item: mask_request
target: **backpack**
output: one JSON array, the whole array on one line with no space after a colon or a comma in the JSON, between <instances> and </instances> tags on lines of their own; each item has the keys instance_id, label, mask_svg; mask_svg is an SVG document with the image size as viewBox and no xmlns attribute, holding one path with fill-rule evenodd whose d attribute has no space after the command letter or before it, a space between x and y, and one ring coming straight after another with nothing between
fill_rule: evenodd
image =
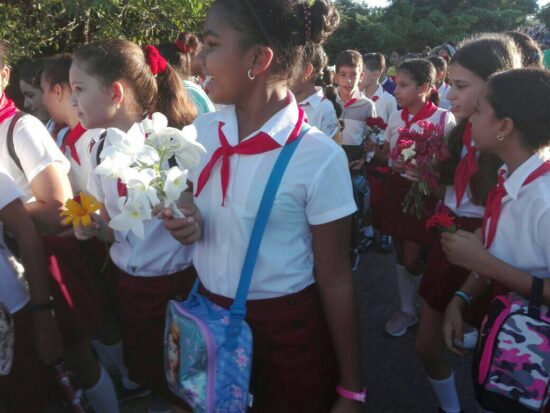
<instances>
[{"instance_id":1,"label":"backpack","mask_svg":"<svg viewBox=\"0 0 550 413\"><path fill-rule=\"evenodd\" d=\"M533 284L529 300L514 292L496 297L482 323L480 341L474 358L473 373L474 385L478 402L487 410L506 413L546 412L549 404L550 366L550 311L547 305L542 305L542 297L544 281L533 276Z\"/></svg>"},{"instance_id":2,"label":"backpack","mask_svg":"<svg viewBox=\"0 0 550 413\"><path fill-rule=\"evenodd\" d=\"M4 376L9 374L12 366L14 350L14 332L13 319L8 309L0 302L0 376Z\"/></svg>"}]
</instances>

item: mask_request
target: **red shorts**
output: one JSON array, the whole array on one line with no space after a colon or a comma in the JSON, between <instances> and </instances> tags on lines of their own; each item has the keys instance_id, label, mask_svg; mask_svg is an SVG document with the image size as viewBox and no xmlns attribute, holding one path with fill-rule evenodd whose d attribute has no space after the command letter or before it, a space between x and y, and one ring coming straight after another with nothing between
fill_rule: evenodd
<instances>
[{"instance_id":1,"label":"red shorts","mask_svg":"<svg viewBox=\"0 0 550 413\"><path fill-rule=\"evenodd\" d=\"M254 397L253 407L249 411L253 413L286 413L290 412L311 413L328 413L336 399L336 386L339 380L337 364L330 336L316 285L312 285L300 292L272 299L248 301L246 319L253 332L253 355L251 385L250 390ZM201 288L200 292L215 303L228 309L234 300L213 294Z\"/></svg>"},{"instance_id":2,"label":"red shorts","mask_svg":"<svg viewBox=\"0 0 550 413\"><path fill-rule=\"evenodd\" d=\"M425 229L425 221L434 213L437 200L433 196L427 199L425 206L425 211L423 219L417 219L416 216L404 213L402 205L405 196L413 183L395 172L391 172L385 178L382 190L382 197L381 206L383 213L382 221L379 230L383 234L391 235L398 239L414 241L421 244L430 245L434 240L434 235Z\"/></svg>"},{"instance_id":3,"label":"red shorts","mask_svg":"<svg viewBox=\"0 0 550 413\"><path fill-rule=\"evenodd\" d=\"M119 309L124 358L131 379L143 386L149 388L172 403L179 406L190 410L189 406L170 391L167 386L164 370L164 332L166 309L167 302L172 299L181 300L186 298L196 278L196 272L193 266L174 274L164 276L146 277L133 276L119 270L118 275L118 285Z\"/></svg>"},{"instance_id":4,"label":"red shorts","mask_svg":"<svg viewBox=\"0 0 550 413\"><path fill-rule=\"evenodd\" d=\"M15 340L14 358L11 373L7 376L0 376L0 413L38 413L47 406L59 400L59 389L56 383L56 378L53 368L44 366L39 360L33 345L32 334L33 323L31 311L27 308L23 308L13 315L14 320Z\"/></svg>"},{"instance_id":5,"label":"red shorts","mask_svg":"<svg viewBox=\"0 0 550 413\"><path fill-rule=\"evenodd\" d=\"M49 268L52 279L50 286L54 302L57 321L63 340L64 346L71 347L90 337L98 326L101 319L102 295L99 288L98 275L94 270L94 266L83 252L83 246L73 237L65 237L49 236L43 238L43 245L49 264Z\"/></svg>"},{"instance_id":6,"label":"red shorts","mask_svg":"<svg viewBox=\"0 0 550 413\"><path fill-rule=\"evenodd\" d=\"M424 276L420 284L419 293L429 306L440 313L444 313L448 304L453 297L455 292L460 289L470 274L469 270L462 267L451 264L442 249L441 240L441 236L438 236L430 251L424 273ZM469 310L467 316L468 321L476 326L479 326L486 309L486 300L477 300ZM473 218L459 217L455 216L455 222L457 229L461 229L469 232L475 232L482 224L482 219L478 218Z\"/></svg>"}]
</instances>

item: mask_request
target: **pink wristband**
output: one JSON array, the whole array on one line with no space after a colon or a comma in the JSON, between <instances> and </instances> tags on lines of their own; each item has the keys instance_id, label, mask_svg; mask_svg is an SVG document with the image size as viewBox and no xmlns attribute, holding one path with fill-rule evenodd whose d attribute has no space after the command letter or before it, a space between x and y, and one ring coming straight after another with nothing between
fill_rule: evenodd
<instances>
[{"instance_id":1,"label":"pink wristband","mask_svg":"<svg viewBox=\"0 0 550 413\"><path fill-rule=\"evenodd\" d=\"M339 384L338 383L336 390L338 394L342 397L347 399L361 402L365 402L366 398L366 388L363 388L361 392L353 392L348 390L344 388Z\"/></svg>"}]
</instances>

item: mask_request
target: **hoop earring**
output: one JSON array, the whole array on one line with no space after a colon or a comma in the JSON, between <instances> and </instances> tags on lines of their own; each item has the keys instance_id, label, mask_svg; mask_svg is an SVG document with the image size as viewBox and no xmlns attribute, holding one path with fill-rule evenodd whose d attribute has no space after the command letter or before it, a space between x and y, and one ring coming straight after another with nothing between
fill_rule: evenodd
<instances>
[{"instance_id":1,"label":"hoop earring","mask_svg":"<svg viewBox=\"0 0 550 413\"><path fill-rule=\"evenodd\" d=\"M505 136L503 135L498 134L496 138L498 140L496 141L502 142L504 140Z\"/></svg>"},{"instance_id":2,"label":"hoop earring","mask_svg":"<svg viewBox=\"0 0 550 413\"><path fill-rule=\"evenodd\" d=\"M255 75L252 72L252 68L250 68L247 73L247 75L250 80L254 80L255 79Z\"/></svg>"}]
</instances>

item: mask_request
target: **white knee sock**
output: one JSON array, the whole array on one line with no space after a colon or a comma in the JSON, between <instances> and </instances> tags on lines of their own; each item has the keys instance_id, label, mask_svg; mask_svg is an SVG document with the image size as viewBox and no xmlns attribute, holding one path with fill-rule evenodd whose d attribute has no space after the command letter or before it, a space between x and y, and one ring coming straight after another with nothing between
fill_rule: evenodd
<instances>
[{"instance_id":1,"label":"white knee sock","mask_svg":"<svg viewBox=\"0 0 550 413\"><path fill-rule=\"evenodd\" d=\"M94 386L88 389L84 390L84 392L93 410L98 413L119 413L118 402L113 383L110 377L104 368L100 364L100 378Z\"/></svg>"},{"instance_id":2,"label":"white knee sock","mask_svg":"<svg viewBox=\"0 0 550 413\"><path fill-rule=\"evenodd\" d=\"M461 409L456 388L455 381L454 373L450 373L452 374L447 378L442 380L435 380L429 377L428 378L435 392L440 404L442 410L447 413L459 413Z\"/></svg>"},{"instance_id":3,"label":"white knee sock","mask_svg":"<svg viewBox=\"0 0 550 413\"><path fill-rule=\"evenodd\" d=\"M417 285L416 277L409 272L407 270L404 265L396 264L399 297L400 296L401 311L410 314L414 314L415 311L413 303L416 289Z\"/></svg>"},{"instance_id":4,"label":"white knee sock","mask_svg":"<svg viewBox=\"0 0 550 413\"><path fill-rule=\"evenodd\" d=\"M123 356L123 349L121 341L118 342L112 345L106 345L97 340L93 340L92 343L102 364L106 365L114 365L120 373L123 385L127 389L133 390L140 385L130 380L128 376L128 371L124 363Z\"/></svg>"}]
</instances>

